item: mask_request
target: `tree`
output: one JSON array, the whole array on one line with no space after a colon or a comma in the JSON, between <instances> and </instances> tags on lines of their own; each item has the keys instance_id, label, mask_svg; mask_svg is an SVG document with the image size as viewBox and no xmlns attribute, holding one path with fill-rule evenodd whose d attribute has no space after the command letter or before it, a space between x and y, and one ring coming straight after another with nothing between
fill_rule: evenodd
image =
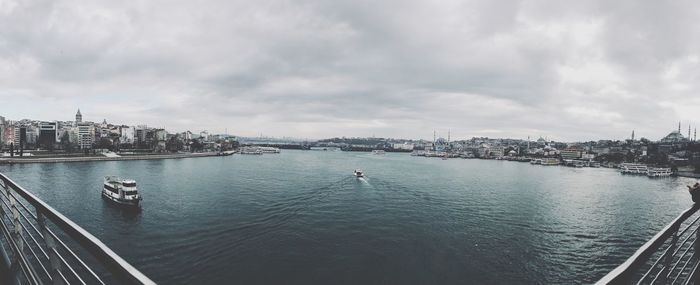
<instances>
[{"instance_id":1,"label":"tree","mask_svg":"<svg viewBox=\"0 0 700 285\"><path fill-rule=\"evenodd\" d=\"M179 136L175 135L176 136L172 136L166 143L166 150L172 152L176 152L182 149L183 147L183 143L179 138Z\"/></svg>"},{"instance_id":2,"label":"tree","mask_svg":"<svg viewBox=\"0 0 700 285\"><path fill-rule=\"evenodd\" d=\"M193 139L191 143L191 152L200 151L198 150L203 150L203 144L197 139Z\"/></svg>"},{"instance_id":3,"label":"tree","mask_svg":"<svg viewBox=\"0 0 700 285\"><path fill-rule=\"evenodd\" d=\"M69 153L74 151L73 146L70 141L69 135L67 132L63 134L60 139L60 143L65 152Z\"/></svg>"},{"instance_id":4,"label":"tree","mask_svg":"<svg viewBox=\"0 0 700 285\"><path fill-rule=\"evenodd\" d=\"M95 145L96 148L103 149L110 149L111 151L112 145L112 140L111 140L108 138L100 138L100 139Z\"/></svg>"}]
</instances>

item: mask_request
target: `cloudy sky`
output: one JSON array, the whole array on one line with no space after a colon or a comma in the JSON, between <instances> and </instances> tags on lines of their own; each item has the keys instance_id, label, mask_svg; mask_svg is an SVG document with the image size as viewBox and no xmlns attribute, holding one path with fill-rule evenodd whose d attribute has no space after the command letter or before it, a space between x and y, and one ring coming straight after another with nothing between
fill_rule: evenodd
<instances>
[{"instance_id":1,"label":"cloudy sky","mask_svg":"<svg viewBox=\"0 0 700 285\"><path fill-rule=\"evenodd\" d=\"M449 128L454 138L477 136L526 138L544 136L569 141L607 138L624 139L635 129L638 137L659 139L682 123L686 133L688 122L700 122L700 5L695 1L502 1L326 0L186 1L172 0L126 1L0 0L0 115L12 119L71 120L78 107L86 120L158 126L173 130L205 130L249 136L260 135L311 138L359 136L431 138L434 129L444 136Z\"/></svg>"}]
</instances>

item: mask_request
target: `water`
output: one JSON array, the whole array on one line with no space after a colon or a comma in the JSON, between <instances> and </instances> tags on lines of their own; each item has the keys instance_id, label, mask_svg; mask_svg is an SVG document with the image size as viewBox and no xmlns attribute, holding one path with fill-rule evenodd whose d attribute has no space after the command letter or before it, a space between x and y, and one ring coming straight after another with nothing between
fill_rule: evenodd
<instances>
[{"instance_id":1,"label":"water","mask_svg":"<svg viewBox=\"0 0 700 285\"><path fill-rule=\"evenodd\" d=\"M100 162L0 166L0 170L92 233L156 282L163 284L490 284L589 283L597 280L628 257L640 246L691 204L685 185L693 180L683 178L653 179L621 175L610 169L583 169L535 166L516 162L454 159L446 160L411 157L406 154L371 155L367 153L283 151L280 155L216 157L175 160ZM104 175L118 175L136 179L144 197L142 213L125 212L101 199L99 193ZM354 168L365 169L366 179L352 178Z\"/></svg>"}]
</instances>

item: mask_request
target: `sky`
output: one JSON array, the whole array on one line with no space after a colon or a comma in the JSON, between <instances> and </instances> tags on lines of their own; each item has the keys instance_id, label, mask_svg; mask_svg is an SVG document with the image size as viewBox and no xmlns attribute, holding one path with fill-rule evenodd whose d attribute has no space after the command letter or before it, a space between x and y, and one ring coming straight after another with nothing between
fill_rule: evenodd
<instances>
[{"instance_id":1,"label":"sky","mask_svg":"<svg viewBox=\"0 0 700 285\"><path fill-rule=\"evenodd\" d=\"M249 136L285 136L301 138L353 137L432 138L433 130L445 137L449 129L453 139L481 136L509 138L545 137L566 141L630 138L631 133L657 141L682 123L685 134L689 125L700 124L700 1L520 1L310 0L202 1L0 0L0 115L9 119L72 120L79 107L85 120L133 125L143 124L175 131L193 130Z\"/></svg>"}]
</instances>

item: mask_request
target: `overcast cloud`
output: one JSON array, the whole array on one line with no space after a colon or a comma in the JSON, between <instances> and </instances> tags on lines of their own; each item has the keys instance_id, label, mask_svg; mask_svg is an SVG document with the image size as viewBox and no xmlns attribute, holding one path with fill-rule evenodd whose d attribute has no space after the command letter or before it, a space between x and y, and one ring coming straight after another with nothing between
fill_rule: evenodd
<instances>
[{"instance_id":1,"label":"overcast cloud","mask_svg":"<svg viewBox=\"0 0 700 285\"><path fill-rule=\"evenodd\" d=\"M638 136L657 140L672 130L681 119L686 133L688 121L699 122L700 98L700 4L696 1L422 1L403 0L293 1L275 0L237 1L112 1L0 0L0 115L13 119L71 120L78 107L87 120L167 127L172 131L205 130L249 136L258 135L306 137L361 136L431 138L433 129L445 134L449 128L456 139L477 136L525 138L543 136L563 140L626 139L634 128Z\"/></svg>"}]
</instances>

